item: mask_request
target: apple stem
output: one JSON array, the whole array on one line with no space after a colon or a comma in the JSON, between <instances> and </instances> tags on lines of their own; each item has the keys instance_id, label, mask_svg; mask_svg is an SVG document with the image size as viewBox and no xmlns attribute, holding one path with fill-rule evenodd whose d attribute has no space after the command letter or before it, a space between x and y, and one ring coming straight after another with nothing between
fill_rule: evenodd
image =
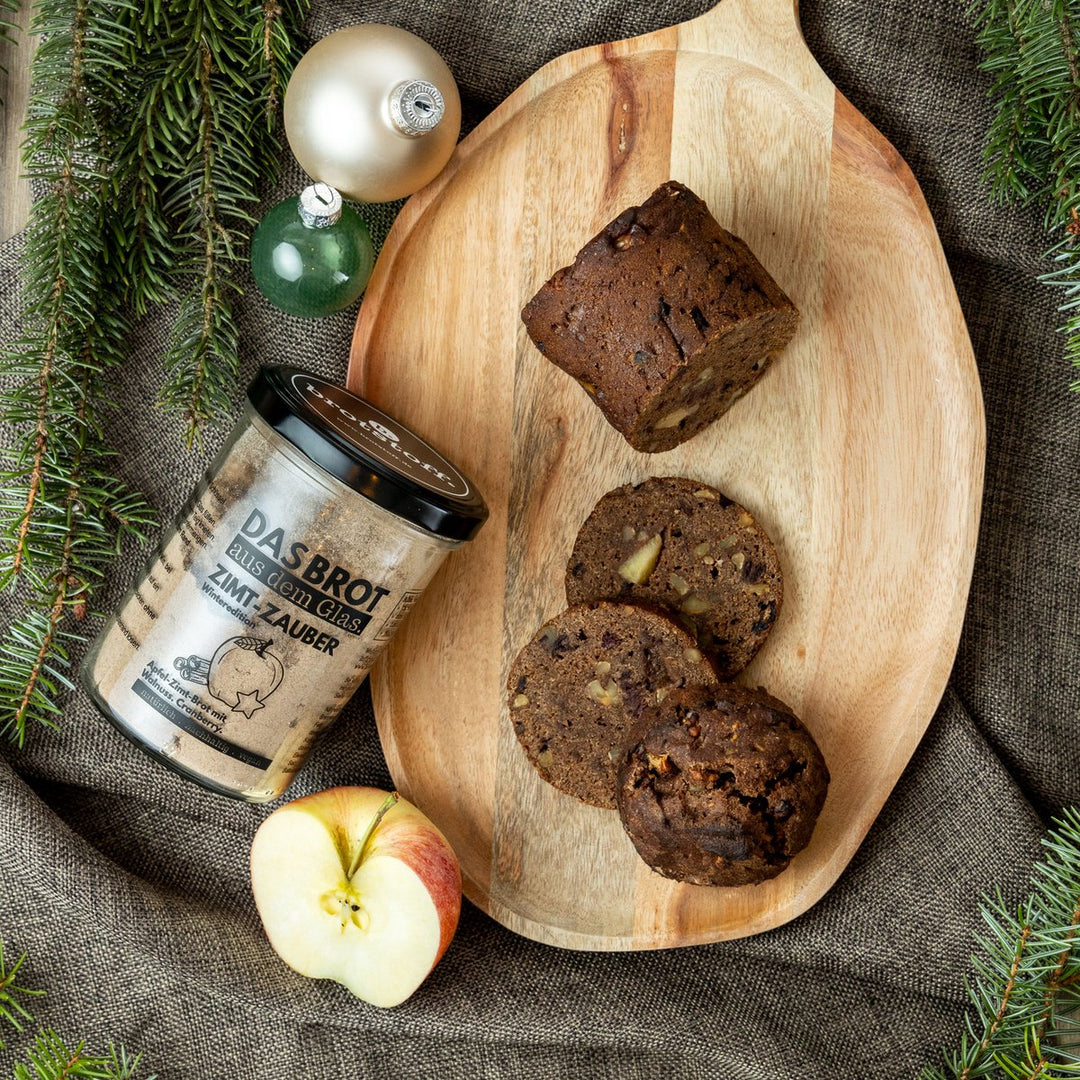
<instances>
[{"instance_id":1,"label":"apple stem","mask_svg":"<svg viewBox=\"0 0 1080 1080\"><path fill-rule=\"evenodd\" d=\"M398 801L400 797L398 792L394 791L387 795L369 824L365 833L362 838L347 876L350 881L362 862L366 848L373 834L387 813Z\"/></svg>"}]
</instances>

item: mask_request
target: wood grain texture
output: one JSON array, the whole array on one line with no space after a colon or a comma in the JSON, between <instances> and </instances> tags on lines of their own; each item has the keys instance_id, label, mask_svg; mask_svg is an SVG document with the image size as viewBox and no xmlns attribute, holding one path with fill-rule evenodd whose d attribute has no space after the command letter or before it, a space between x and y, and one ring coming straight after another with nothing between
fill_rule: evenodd
<instances>
[{"instance_id":1,"label":"wood grain texture","mask_svg":"<svg viewBox=\"0 0 1080 1080\"><path fill-rule=\"evenodd\" d=\"M31 202L30 184L21 175L20 147L21 127L25 115L29 91L30 71L34 42L26 35L30 14L30 4L25 2L10 20L22 28L12 35L16 43L0 42L0 98L4 103L0 108L0 244L23 228L28 218Z\"/></svg>"},{"instance_id":2,"label":"wood grain texture","mask_svg":"<svg viewBox=\"0 0 1080 1080\"><path fill-rule=\"evenodd\" d=\"M981 396L969 340L935 229L915 180L899 156L832 86L803 43L791 0L725 0L706 16L677 28L564 56L535 74L461 144L444 174L405 205L381 255L355 330L349 385L423 434L475 479L491 505L491 519L474 542L452 556L372 674L378 728L395 783L443 828L461 859L468 897L509 928L544 942L586 950L655 948L738 937L771 928L801 913L824 894L851 858L913 752L942 694L958 641L974 557L986 440ZM816 736L832 770L832 787L811 844L778 879L747 889L682 886L655 875L638 859L614 812L584 806L546 785L530 767L511 730L502 689L511 659L542 622L565 606L562 574L578 528L600 495L619 484L662 474L700 478L749 507L774 537L785 573L785 603L773 635L740 681L763 685L798 711ZM798 336L755 389L711 428L675 451L637 454L604 421L580 387L536 352L518 319L524 301L608 220L672 177L703 196L720 223L745 239L804 313Z\"/></svg>"}]
</instances>

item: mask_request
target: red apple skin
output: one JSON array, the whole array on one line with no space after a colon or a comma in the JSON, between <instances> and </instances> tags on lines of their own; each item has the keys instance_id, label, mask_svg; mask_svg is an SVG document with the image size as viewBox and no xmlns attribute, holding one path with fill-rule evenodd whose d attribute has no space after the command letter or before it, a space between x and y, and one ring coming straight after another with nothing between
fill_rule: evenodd
<instances>
[{"instance_id":1,"label":"red apple skin","mask_svg":"<svg viewBox=\"0 0 1080 1080\"><path fill-rule=\"evenodd\" d=\"M460 918L462 882L458 860L442 833L417 807L401 799L388 811L373 836L369 849L374 854L396 857L410 867L428 889L440 918L441 936L435 963L443 956L455 933Z\"/></svg>"}]
</instances>

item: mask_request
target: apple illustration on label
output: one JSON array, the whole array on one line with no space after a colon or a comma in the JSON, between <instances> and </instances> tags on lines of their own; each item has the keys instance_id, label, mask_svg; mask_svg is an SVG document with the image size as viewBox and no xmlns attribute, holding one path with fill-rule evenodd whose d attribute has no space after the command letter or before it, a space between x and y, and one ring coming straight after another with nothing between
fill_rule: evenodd
<instances>
[{"instance_id":1,"label":"apple illustration on label","mask_svg":"<svg viewBox=\"0 0 1080 1080\"><path fill-rule=\"evenodd\" d=\"M269 640L252 637L235 637L227 640L219 646L210 662L207 684L211 694L237 711L255 710L263 707L262 702L272 694L282 680L284 669L280 660L268 650Z\"/></svg>"},{"instance_id":2,"label":"apple illustration on label","mask_svg":"<svg viewBox=\"0 0 1080 1080\"><path fill-rule=\"evenodd\" d=\"M175 658L174 666L183 678L189 681L205 684L212 696L230 707L231 711L243 713L248 719L257 711L265 707L265 701L278 687L283 679L284 667L279 658L269 650L270 640L247 636L228 638L218 647L210 661L196 655Z\"/></svg>"},{"instance_id":3,"label":"apple illustration on label","mask_svg":"<svg viewBox=\"0 0 1080 1080\"><path fill-rule=\"evenodd\" d=\"M367 787L336 787L295 800L274 811L257 830L251 849L252 890L270 944L285 963L304 976L337 980L362 1000L382 1008L400 1004L418 988L447 949L456 929L461 907L461 876L457 858L439 829L417 808L395 794Z\"/></svg>"}]
</instances>

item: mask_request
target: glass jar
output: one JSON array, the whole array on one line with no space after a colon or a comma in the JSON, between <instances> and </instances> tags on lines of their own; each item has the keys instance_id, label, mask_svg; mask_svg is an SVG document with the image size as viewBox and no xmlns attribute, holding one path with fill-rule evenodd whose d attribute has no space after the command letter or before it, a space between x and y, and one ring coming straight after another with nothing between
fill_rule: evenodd
<instances>
[{"instance_id":1,"label":"glass jar","mask_svg":"<svg viewBox=\"0 0 1080 1080\"><path fill-rule=\"evenodd\" d=\"M121 732L167 766L212 790L251 802L271 801L282 793L300 767L316 735L336 718L446 556L476 533L488 512L475 487L454 466L398 422L332 382L294 367L264 368L249 387L243 417L87 657L83 678L96 704Z\"/></svg>"}]
</instances>

